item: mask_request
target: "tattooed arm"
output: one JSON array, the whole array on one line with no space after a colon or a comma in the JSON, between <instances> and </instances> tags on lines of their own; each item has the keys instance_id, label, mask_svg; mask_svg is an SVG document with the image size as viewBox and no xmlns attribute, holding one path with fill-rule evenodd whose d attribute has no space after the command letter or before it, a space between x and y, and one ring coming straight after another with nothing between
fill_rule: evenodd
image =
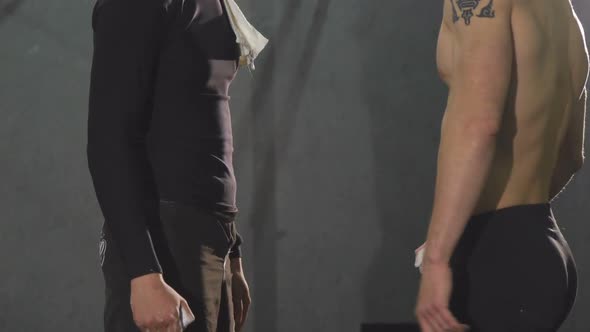
<instances>
[{"instance_id":1,"label":"tattooed arm","mask_svg":"<svg viewBox=\"0 0 590 332\"><path fill-rule=\"evenodd\" d=\"M471 25L472 20L474 16L481 18L495 18L495 9L494 0L449 0L452 13L452 17L453 23L457 23L457 21L462 20L467 25ZM484 1L489 1L487 5L482 7L481 4Z\"/></svg>"},{"instance_id":2,"label":"tattooed arm","mask_svg":"<svg viewBox=\"0 0 590 332\"><path fill-rule=\"evenodd\" d=\"M443 60L439 59L439 65L447 66L440 72L447 72L446 79L449 89L447 108L443 119L438 159L434 204L427 238L422 277L416 312L422 331L445 331L450 328L460 330L459 324L448 309L452 284L449 260L470 216L473 212L488 176L495 153L497 132L499 132L511 80L513 53L511 22L512 0L445 0L445 20L439 43L439 56L448 56ZM447 52L440 53L440 48L447 48Z\"/></svg>"},{"instance_id":3,"label":"tattooed arm","mask_svg":"<svg viewBox=\"0 0 590 332\"><path fill-rule=\"evenodd\" d=\"M510 21L511 11L510 0L496 0L485 6L477 0L451 0L447 1L454 17L452 25L447 31L452 37L448 39L453 43L453 52L450 59L449 92L446 112L443 119L439 152L434 204L427 241L426 261L448 262L455 245L467 221L474 209L485 184L495 151L496 135L500 128L506 100L511 80L513 56L512 34Z\"/></svg>"}]
</instances>

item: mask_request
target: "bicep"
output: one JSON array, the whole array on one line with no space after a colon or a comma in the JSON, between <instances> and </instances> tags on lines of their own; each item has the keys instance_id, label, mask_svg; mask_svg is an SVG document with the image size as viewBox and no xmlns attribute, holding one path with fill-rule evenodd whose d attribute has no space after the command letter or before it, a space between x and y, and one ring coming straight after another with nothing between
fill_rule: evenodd
<instances>
[{"instance_id":1,"label":"bicep","mask_svg":"<svg viewBox=\"0 0 590 332\"><path fill-rule=\"evenodd\" d=\"M154 77L158 56L163 23L163 7L159 4L161 0L105 0L95 9L94 18L94 47L91 77L91 103L105 115L122 116L114 113L142 113L146 111L153 88Z\"/></svg>"},{"instance_id":2,"label":"bicep","mask_svg":"<svg viewBox=\"0 0 590 332\"><path fill-rule=\"evenodd\" d=\"M472 17L467 25L464 20L458 20L453 23L453 34L452 77L450 83L450 93L449 104L450 108L464 110L472 116L499 122L504 109L512 78L513 52L513 43L511 23L511 9L507 1L498 1L499 5L494 8L494 17Z\"/></svg>"}]
</instances>

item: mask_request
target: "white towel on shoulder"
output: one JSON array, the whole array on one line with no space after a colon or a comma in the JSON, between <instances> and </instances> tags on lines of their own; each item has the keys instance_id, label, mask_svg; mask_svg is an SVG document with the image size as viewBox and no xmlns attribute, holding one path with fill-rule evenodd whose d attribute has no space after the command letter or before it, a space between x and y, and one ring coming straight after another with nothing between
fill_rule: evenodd
<instances>
[{"instance_id":1,"label":"white towel on shoulder","mask_svg":"<svg viewBox=\"0 0 590 332\"><path fill-rule=\"evenodd\" d=\"M244 65L249 66L253 71L255 68L254 61L260 52L264 49L268 42L268 39L266 38L250 24L234 0L224 0L225 5L232 28L236 36L236 41L239 45L241 54L240 59L240 65Z\"/></svg>"}]
</instances>

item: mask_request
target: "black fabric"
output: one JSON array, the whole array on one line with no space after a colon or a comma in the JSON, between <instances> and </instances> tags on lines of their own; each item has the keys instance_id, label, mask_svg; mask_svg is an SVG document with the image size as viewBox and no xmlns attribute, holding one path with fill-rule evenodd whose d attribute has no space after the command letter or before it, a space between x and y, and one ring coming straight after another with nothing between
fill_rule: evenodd
<instances>
[{"instance_id":1,"label":"black fabric","mask_svg":"<svg viewBox=\"0 0 590 332\"><path fill-rule=\"evenodd\" d=\"M575 263L570 249L557 224L549 204L536 204L511 207L475 216L469 222L464 233L457 246L451 260L451 265L453 272L453 290L451 302L451 310L460 321L471 326L473 332L556 332L569 313L575 301L577 286L577 276Z\"/></svg>"},{"instance_id":2,"label":"black fabric","mask_svg":"<svg viewBox=\"0 0 590 332\"><path fill-rule=\"evenodd\" d=\"M182 296L186 299L197 320L186 329L187 332L234 332L233 307L231 292L231 274L229 260L230 249L234 246L237 238L234 222L206 211L198 207L174 202L162 202L160 206L162 223L158 226L151 228L154 246L162 266L164 280ZM108 224L104 224L101 245L101 253L102 269L106 287L104 317L104 332L131 332L140 330L134 325L130 302L130 285L117 243L112 241L112 236Z\"/></svg>"},{"instance_id":3,"label":"black fabric","mask_svg":"<svg viewBox=\"0 0 590 332\"><path fill-rule=\"evenodd\" d=\"M361 328L361 332L420 332L420 326L416 323L412 323L409 322L405 323L395 323L391 324L381 323L366 324L362 324Z\"/></svg>"},{"instance_id":4,"label":"black fabric","mask_svg":"<svg viewBox=\"0 0 590 332\"><path fill-rule=\"evenodd\" d=\"M158 200L176 201L197 205L212 211L231 214L237 212L235 199L236 185L232 161L233 145L228 90L237 70L239 48L221 0L98 0L93 11L94 47L90 89L87 150L89 167L100 206L113 238L120 248L121 258L130 279L153 272L162 272L152 245L148 226L158 223ZM232 256L240 255L240 248L234 248Z\"/></svg>"}]
</instances>

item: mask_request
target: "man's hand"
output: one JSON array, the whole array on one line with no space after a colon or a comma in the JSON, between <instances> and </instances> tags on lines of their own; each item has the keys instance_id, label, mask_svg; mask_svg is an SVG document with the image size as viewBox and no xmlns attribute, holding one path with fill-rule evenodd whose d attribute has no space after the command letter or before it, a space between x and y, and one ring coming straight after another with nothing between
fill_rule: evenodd
<instances>
[{"instance_id":1,"label":"man's hand","mask_svg":"<svg viewBox=\"0 0 590 332\"><path fill-rule=\"evenodd\" d=\"M467 331L468 327L459 323L448 308L449 304L452 286L452 272L448 264L424 262L423 266L421 282L416 310L416 314L420 327L423 332L460 332Z\"/></svg>"},{"instance_id":2,"label":"man's hand","mask_svg":"<svg viewBox=\"0 0 590 332\"><path fill-rule=\"evenodd\" d=\"M161 274L154 273L136 278L131 281L131 306L135 323L139 327L142 332L182 332L183 328L182 324L179 319L179 311L182 306L186 314L194 321L194 316L187 303L177 292L164 282Z\"/></svg>"},{"instance_id":3,"label":"man's hand","mask_svg":"<svg viewBox=\"0 0 590 332\"><path fill-rule=\"evenodd\" d=\"M243 327L247 318L248 313L251 302L250 292L249 287L243 272L241 258L236 258L231 260L232 280L232 294L234 310L234 317L236 324L236 332L240 332Z\"/></svg>"}]
</instances>

